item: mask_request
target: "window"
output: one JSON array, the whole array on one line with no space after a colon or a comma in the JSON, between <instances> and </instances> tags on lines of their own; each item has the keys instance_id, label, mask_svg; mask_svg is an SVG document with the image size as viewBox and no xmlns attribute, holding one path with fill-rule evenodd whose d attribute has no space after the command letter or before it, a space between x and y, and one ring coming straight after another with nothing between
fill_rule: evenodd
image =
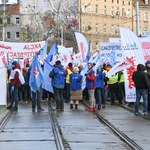
<instances>
[{"instance_id":1,"label":"window","mask_svg":"<svg viewBox=\"0 0 150 150\"><path fill-rule=\"evenodd\" d=\"M103 11L104 15L108 15L107 14L106 8L108 7L104 6L104 13Z\"/></svg>"},{"instance_id":2,"label":"window","mask_svg":"<svg viewBox=\"0 0 150 150\"><path fill-rule=\"evenodd\" d=\"M18 39L19 39L20 35L19 32L16 32L15 34L15 38Z\"/></svg>"},{"instance_id":3,"label":"window","mask_svg":"<svg viewBox=\"0 0 150 150\"><path fill-rule=\"evenodd\" d=\"M7 34L7 39L10 39L11 38L11 34L12 33L8 32L7 32L6 36Z\"/></svg>"},{"instance_id":4,"label":"window","mask_svg":"<svg viewBox=\"0 0 150 150\"><path fill-rule=\"evenodd\" d=\"M90 23L89 21L88 25L87 29L88 27L88 32L90 32L92 28L91 25L91 21Z\"/></svg>"},{"instance_id":5,"label":"window","mask_svg":"<svg viewBox=\"0 0 150 150\"><path fill-rule=\"evenodd\" d=\"M111 15L114 16L114 7L112 7L111 10Z\"/></svg>"},{"instance_id":6,"label":"window","mask_svg":"<svg viewBox=\"0 0 150 150\"><path fill-rule=\"evenodd\" d=\"M16 17L16 25L19 25L19 17Z\"/></svg>"},{"instance_id":7,"label":"window","mask_svg":"<svg viewBox=\"0 0 150 150\"><path fill-rule=\"evenodd\" d=\"M86 31L85 30L85 25L86 24L82 23L82 32Z\"/></svg>"},{"instance_id":8,"label":"window","mask_svg":"<svg viewBox=\"0 0 150 150\"><path fill-rule=\"evenodd\" d=\"M96 23L95 30L96 34L98 31L98 23Z\"/></svg>"},{"instance_id":9,"label":"window","mask_svg":"<svg viewBox=\"0 0 150 150\"><path fill-rule=\"evenodd\" d=\"M95 13L98 14L98 4L96 4L95 7Z\"/></svg>"},{"instance_id":10,"label":"window","mask_svg":"<svg viewBox=\"0 0 150 150\"><path fill-rule=\"evenodd\" d=\"M130 9L128 9L127 14L128 17L130 17Z\"/></svg>"},{"instance_id":11,"label":"window","mask_svg":"<svg viewBox=\"0 0 150 150\"><path fill-rule=\"evenodd\" d=\"M106 32L106 29L107 27L105 23L103 26L103 32Z\"/></svg>"},{"instance_id":12,"label":"window","mask_svg":"<svg viewBox=\"0 0 150 150\"><path fill-rule=\"evenodd\" d=\"M119 4L119 0L117 0L117 4Z\"/></svg>"},{"instance_id":13,"label":"window","mask_svg":"<svg viewBox=\"0 0 150 150\"><path fill-rule=\"evenodd\" d=\"M117 6L116 15L116 16L120 16L119 6L118 8Z\"/></svg>"},{"instance_id":14,"label":"window","mask_svg":"<svg viewBox=\"0 0 150 150\"><path fill-rule=\"evenodd\" d=\"M114 24L112 24L111 27L112 34L116 33L115 32Z\"/></svg>"},{"instance_id":15,"label":"window","mask_svg":"<svg viewBox=\"0 0 150 150\"><path fill-rule=\"evenodd\" d=\"M90 14L91 10L91 4L89 4L88 7L88 11Z\"/></svg>"},{"instance_id":16,"label":"window","mask_svg":"<svg viewBox=\"0 0 150 150\"><path fill-rule=\"evenodd\" d=\"M146 11L144 14L144 21L148 21L148 13Z\"/></svg>"},{"instance_id":17,"label":"window","mask_svg":"<svg viewBox=\"0 0 150 150\"><path fill-rule=\"evenodd\" d=\"M125 8L122 8L122 16L125 16L126 15L125 10Z\"/></svg>"},{"instance_id":18,"label":"window","mask_svg":"<svg viewBox=\"0 0 150 150\"><path fill-rule=\"evenodd\" d=\"M114 3L114 0L112 0L112 3Z\"/></svg>"},{"instance_id":19,"label":"window","mask_svg":"<svg viewBox=\"0 0 150 150\"><path fill-rule=\"evenodd\" d=\"M124 1L122 1L122 5L124 5Z\"/></svg>"},{"instance_id":20,"label":"window","mask_svg":"<svg viewBox=\"0 0 150 150\"><path fill-rule=\"evenodd\" d=\"M82 12L85 12L85 7L83 3L82 6Z\"/></svg>"},{"instance_id":21,"label":"window","mask_svg":"<svg viewBox=\"0 0 150 150\"><path fill-rule=\"evenodd\" d=\"M9 18L7 18L7 24L10 24L11 23L11 19Z\"/></svg>"}]
</instances>

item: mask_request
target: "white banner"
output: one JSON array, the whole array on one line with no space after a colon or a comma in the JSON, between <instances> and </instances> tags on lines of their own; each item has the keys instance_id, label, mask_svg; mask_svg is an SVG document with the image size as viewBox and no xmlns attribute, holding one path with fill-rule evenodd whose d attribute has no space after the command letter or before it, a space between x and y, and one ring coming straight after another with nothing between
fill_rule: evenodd
<instances>
[{"instance_id":1,"label":"white banner","mask_svg":"<svg viewBox=\"0 0 150 150\"><path fill-rule=\"evenodd\" d=\"M7 68L0 68L1 84L0 82L0 105L6 105L7 103L7 91L6 93L7 89L7 85L6 80L7 82L6 76L6 72L7 74L6 69Z\"/></svg>"},{"instance_id":2,"label":"white banner","mask_svg":"<svg viewBox=\"0 0 150 150\"><path fill-rule=\"evenodd\" d=\"M75 32L75 35L79 50L80 53L81 51L83 62L85 60L88 50L88 44L86 38L83 36L84 35L78 32Z\"/></svg>"},{"instance_id":3,"label":"white banner","mask_svg":"<svg viewBox=\"0 0 150 150\"><path fill-rule=\"evenodd\" d=\"M101 51L100 52L101 56L107 56L107 57L109 61L109 57L112 51L116 51L115 55L117 56L115 56L116 60L116 61L120 61L124 60L123 53L121 46L121 43L108 43L110 42L105 43L101 42L103 43L100 43L100 49Z\"/></svg>"},{"instance_id":4,"label":"white banner","mask_svg":"<svg viewBox=\"0 0 150 150\"><path fill-rule=\"evenodd\" d=\"M116 74L118 72L125 69L130 67L131 65L131 63L129 61L125 60L123 61L119 63L118 63L111 68L106 74L107 77L109 77Z\"/></svg>"},{"instance_id":5,"label":"white banner","mask_svg":"<svg viewBox=\"0 0 150 150\"><path fill-rule=\"evenodd\" d=\"M138 64L144 64L144 56L142 48L138 38L133 32L128 29L124 28L120 28L121 39L122 43L122 47L125 57L132 65L132 66L125 70L125 85L126 97L126 101L131 102L135 102L136 96L135 91L135 87L134 83L132 79L132 75L134 71L135 71Z\"/></svg>"}]
</instances>

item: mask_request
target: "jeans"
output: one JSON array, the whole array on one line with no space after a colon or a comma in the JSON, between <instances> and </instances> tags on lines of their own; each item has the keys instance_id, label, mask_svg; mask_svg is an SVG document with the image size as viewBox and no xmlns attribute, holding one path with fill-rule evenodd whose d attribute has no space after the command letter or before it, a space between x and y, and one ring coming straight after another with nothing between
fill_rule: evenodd
<instances>
[{"instance_id":1,"label":"jeans","mask_svg":"<svg viewBox=\"0 0 150 150\"><path fill-rule=\"evenodd\" d=\"M35 109L37 104L37 109L40 110L41 108L41 88L37 90L36 93L32 91L32 109Z\"/></svg>"},{"instance_id":2,"label":"jeans","mask_svg":"<svg viewBox=\"0 0 150 150\"><path fill-rule=\"evenodd\" d=\"M15 103L15 107L19 106L18 105L18 98L19 100L18 95L18 88L16 87L14 87L13 91L11 88L11 106L12 108L14 103Z\"/></svg>"},{"instance_id":3,"label":"jeans","mask_svg":"<svg viewBox=\"0 0 150 150\"><path fill-rule=\"evenodd\" d=\"M69 102L70 100L70 84L68 83L66 83L65 88L65 92L66 102Z\"/></svg>"},{"instance_id":4,"label":"jeans","mask_svg":"<svg viewBox=\"0 0 150 150\"><path fill-rule=\"evenodd\" d=\"M105 101L104 88L96 88L95 90L95 94L96 104L99 106L103 105L101 104L105 105Z\"/></svg>"},{"instance_id":5,"label":"jeans","mask_svg":"<svg viewBox=\"0 0 150 150\"><path fill-rule=\"evenodd\" d=\"M149 111L148 110L148 90L146 89L136 89L136 96L135 109L135 113L138 113L139 112L139 108L140 102L141 97L143 97L144 111L145 112Z\"/></svg>"},{"instance_id":6,"label":"jeans","mask_svg":"<svg viewBox=\"0 0 150 150\"><path fill-rule=\"evenodd\" d=\"M63 89L59 89L54 87L54 95L56 102L56 109L59 109L63 110L64 108L64 104L63 93Z\"/></svg>"}]
</instances>

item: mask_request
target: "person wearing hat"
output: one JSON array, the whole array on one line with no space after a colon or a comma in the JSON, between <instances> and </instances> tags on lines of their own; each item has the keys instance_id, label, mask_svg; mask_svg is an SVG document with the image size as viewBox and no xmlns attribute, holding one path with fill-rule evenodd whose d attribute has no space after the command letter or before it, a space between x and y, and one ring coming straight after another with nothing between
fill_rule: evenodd
<instances>
[{"instance_id":1,"label":"person wearing hat","mask_svg":"<svg viewBox=\"0 0 150 150\"><path fill-rule=\"evenodd\" d=\"M75 109L78 109L79 100L82 100L82 92L81 85L83 76L80 74L79 73L79 69L78 67L74 67L73 70L73 72L70 76L70 88L71 92L70 103L70 109L73 109L73 105L75 105Z\"/></svg>"},{"instance_id":2,"label":"person wearing hat","mask_svg":"<svg viewBox=\"0 0 150 150\"><path fill-rule=\"evenodd\" d=\"M16 111L18 110L18 99L19 101L18 94L18 88L22 86L21 85L25 83L24 78L20 70L20 65L16 62L18 61L13 61L12 64L12 69L10 73L9 80L11 88L11 104L6 108L8 109L12 109Z\"/></svg>"},{"instance_id":3,"label":"person wearing hat","mask_svg":"<svg viewBox=\"0 0 150 150\"><path fill-rule=\"evenodd\" d=\"M148 113L148 102L147 104L148 98L148 92L150 89L150 82L149 84L147 73L145 72L146 68L143 64L138 64L137 66L137 70L135 71L134 72L132 76L132 79L134 82L136 90L136 96L135 109L135 113L133 114L137 115L139 114L140 104L140 100L142 96L143 98L144 111L144 115L147 115Z\"/></svg>"}]
</instances>

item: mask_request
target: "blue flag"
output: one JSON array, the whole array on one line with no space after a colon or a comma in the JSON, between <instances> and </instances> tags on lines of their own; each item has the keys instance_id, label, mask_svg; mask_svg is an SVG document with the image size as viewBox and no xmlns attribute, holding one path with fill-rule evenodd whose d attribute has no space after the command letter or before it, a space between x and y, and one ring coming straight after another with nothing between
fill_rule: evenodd
<instances>
[{"instance_id":1,"label":"blue flag","mask_svg":"<svg viewBox=\"0 0 150 150\"><path fill-rule=\"evenodd\" d=\"M48 43L46 41L45 44L40 50L40 58L45 58L46 56L47 51L47 47Z\"/></svg>"},{"instance_id":2,"label":"blue flag","mask_svg":"<svg viewBox=\"0 0 150 150\"><path fill-rule=\"evenodd\" d=\"M42 84L42 88L46 90L47 91L52 92L50 93L54 93L52 84L51 80L52 80L49 76L50 71L54 68L53 67L49 62L48 63L46 59L44 62L44 70L45 80Z\"/></svg>"},{"instance_id":3,"label":"blue flag","mask_svg":"<svg viewBox=\"0 0 150 150\"><path fill-rule=\"evenodd\" d=\"M39 89L42 84L42 83L44 80L44 74L41 66L39 62L38 61L38 57L36 54L33 59L33 60L30 73L29 86L30 84L31 91L35 92Z\"/></svg>"},{"instance_id":4,"label":"blue flag","mask_svg":"<svg viewBox=\"0 0 150 150\"><path fill-rule=\"evenodd\" d=\"M58 54L58 51L56 43L54 42L48 54L47 59L46 57L47 62L51 62L53 57L53 55Z\"/></svg>"}]
</instances>

